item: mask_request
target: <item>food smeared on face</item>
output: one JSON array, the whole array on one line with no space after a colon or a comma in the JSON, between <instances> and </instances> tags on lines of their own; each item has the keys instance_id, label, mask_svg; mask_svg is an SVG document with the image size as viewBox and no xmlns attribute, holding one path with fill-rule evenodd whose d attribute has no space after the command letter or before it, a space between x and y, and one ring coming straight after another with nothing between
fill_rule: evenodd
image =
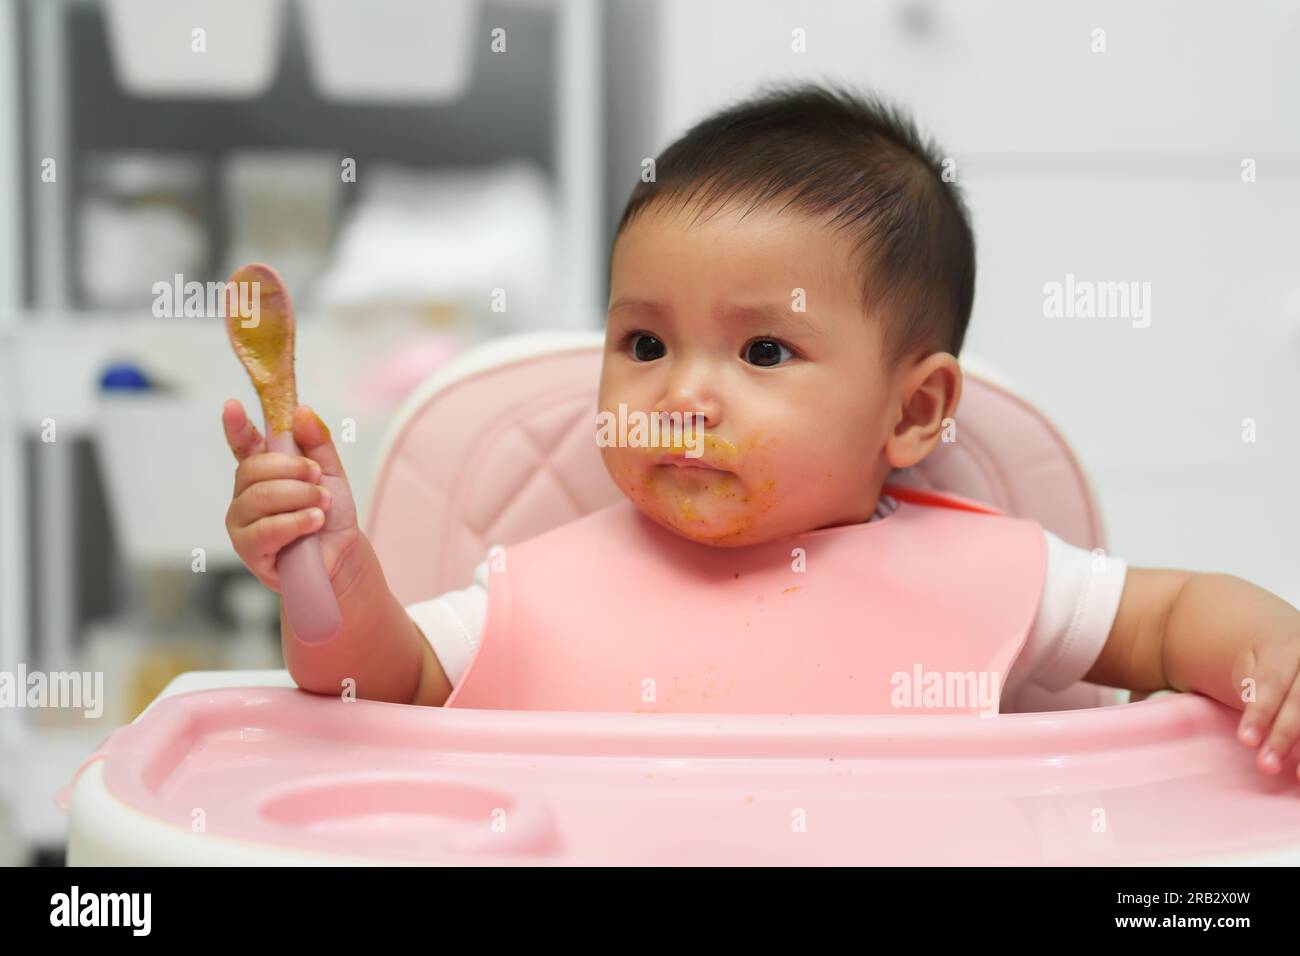
<instances>
[{"instance_id":1,"label":"food smeared on face","mask_svg":"<svg viewBox=\"0 0 1300 956\"><path fill-rule=\"evenodd\" d=\"M776 503L774 479L763 476L764 469L749 453L768 444L755 435L737 444L711 432L702 436L702 454L697 457L687 456L684 442L633 449L614 473L620 485L647 514L686 537L706 543L723 544L748 532L759 517Z\"/></svg>"}]
</instances>

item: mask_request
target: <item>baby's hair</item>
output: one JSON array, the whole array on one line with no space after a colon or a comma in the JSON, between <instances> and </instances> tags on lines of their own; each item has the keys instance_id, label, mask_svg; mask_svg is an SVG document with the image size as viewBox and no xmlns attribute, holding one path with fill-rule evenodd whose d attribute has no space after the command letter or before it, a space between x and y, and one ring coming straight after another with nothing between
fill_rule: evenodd
<instances>
[{"instance_id":1,"label":"baby's hair","mask_svg":"<svg viewBox=\"0 0 1300 956\"><path fill-rule=\"evenodd\" d=\"M933 142L922 138L908 114L870 94L859 94L835 85L802 83L774 85L697 123L655 158L655 181L635 185L614 238L645 208L664 202L715 210L735 198L748 201L750 209L774 200L811 215L830 215L829 224L848 231L863 276L862 307L870 313L882 308L890 318L885 327L885 359L890 366L916 350L960 352L969 320L974 296L975 257L974 240L966 208L955 182L943 182L944 155Z\"/></svg>"}]
</instances>

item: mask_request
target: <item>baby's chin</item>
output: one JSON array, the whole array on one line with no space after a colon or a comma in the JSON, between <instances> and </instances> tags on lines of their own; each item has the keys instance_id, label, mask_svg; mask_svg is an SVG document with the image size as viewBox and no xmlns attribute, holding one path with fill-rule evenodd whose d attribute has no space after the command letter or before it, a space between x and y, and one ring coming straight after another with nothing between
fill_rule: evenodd
<instances>
[{"instance_id":1,"label":"baby's chin","mask_svg":"<svg viewBox=\"0 0 1300 956\"><path fill-rule=\"evenodd\" d=\"M684 537L697 542L722 547L737 547L761 542L772 536L764 519L773 504L771 481L758 488L752 488L738 475L732 472L687 468L675 465L659 465L648 468L633 486L621 485L625 493L641 510L658 523Z\"/></svg>"},{"instance_id":2,"label":"baby's chin","mask_svg":"<svg viewBox=\"0 0 1300 956\"><path fill-rule=\"evenodd\" d=\"M729 527L723 522L710 526L699 522L685 523L670 515L652 513L648 515L666 528L684 538L699 544L720 548L741 548L765 542L776 536L767 533L761 525L747 525L741 528Z\"/></svg>"}]
</instances>

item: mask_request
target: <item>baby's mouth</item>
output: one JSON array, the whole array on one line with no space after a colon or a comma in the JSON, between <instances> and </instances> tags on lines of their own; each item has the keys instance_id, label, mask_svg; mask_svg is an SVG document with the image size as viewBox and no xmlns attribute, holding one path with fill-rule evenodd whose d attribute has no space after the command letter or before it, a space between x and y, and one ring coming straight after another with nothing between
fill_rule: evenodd
<instances>
[{"instance_id":1,"label":"baby's mouth","mask_svg":"<svg viewBox=\"0 0 1300 956\"><path fill-rule=\"evenodd\" d=\"M689 457L669 452L663 452L653 458L652 463L657 466L663 466L692 469L701 469L723 473L727 470L722 469L700 457Z\"/></svg>"},{"instance_id":2,"label":"baby's mouth","mask_svg":"<svg viewBox=\"0 0 1300 956\"><path fill-rule=\"evenodd\" d=\"M657 449L647 449L650 453L650 464L677 469L695 469L722 474L731 473L738 460L737 448L732 442L711 433L701 436L699 441L689 445L682 441Z\"/></svg>"}]
</instances>

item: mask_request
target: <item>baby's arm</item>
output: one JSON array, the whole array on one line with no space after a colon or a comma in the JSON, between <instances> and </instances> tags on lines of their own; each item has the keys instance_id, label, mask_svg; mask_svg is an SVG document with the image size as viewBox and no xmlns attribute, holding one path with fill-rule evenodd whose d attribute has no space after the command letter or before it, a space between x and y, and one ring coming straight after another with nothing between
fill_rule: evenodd
<instances>
[{"instance_id":1,"label":"baby's arm","mask_svg":"<svg viewBox=\"0 0 1300 956\"><path fill-rule=\"evenodd\" d=\"M1282 599L1246 581L1230 575L1158 569L1130 568L1121 600L1107 643L1085 680L1142 692L1164 689L1199 692L1245 712L1238 732L1244 744L1255 747L1268 736L1258 758L1262 770L1276 772L1300 734L1300 612Z\"/></svg>"},{"instance_id":2,"label":"baby's arm","mask_svg":"<svg viewBox=\"0 0 1300 956\"><path fill-rule=\"evenodd\" d=\"M439 707L451 693L451 685L429 644L386 583L378 558L365 535L359 532L356 544L343 559L333 583L342 618L341 632L324 645L307 644L295 639L281 607L282 648L287 666L296 683L304 689L320 693L340 694L344 678L354 678L357 697Z\"/></svg>"}]
</instances>

